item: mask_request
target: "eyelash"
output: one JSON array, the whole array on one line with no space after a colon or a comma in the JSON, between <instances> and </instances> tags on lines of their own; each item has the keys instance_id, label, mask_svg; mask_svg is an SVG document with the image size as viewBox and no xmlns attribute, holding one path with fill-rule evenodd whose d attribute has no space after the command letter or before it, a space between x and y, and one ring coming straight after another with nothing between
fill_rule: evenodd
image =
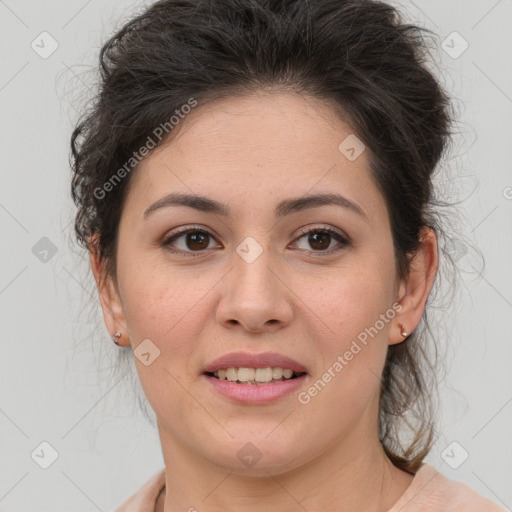
<instances>
[{"instance_id":1,"label":"eyelash","mask_svg":"<svg viewBox=\"0 0 512 512\"><path fill-rule=\"evenodd\" d=\"M202 228L194 227L196 228L186 228L180 229L168 236L162 241L162 245L165 249L174 254L184 255L186 257L193 257L202 256L206 250L194 251L190 251L176 250L171 248L171 243L185 235L191 233L205 233L215 239L214 235L207 230ZM332 228L328 227L313 227L302 232L297 236L296 241L312 233L321 233L330 235L340 243L341 247L333 249L316 251L310 251L316 256L330 255L338 252L350 244L349 240Z\"/></svg>"}]
</instances>

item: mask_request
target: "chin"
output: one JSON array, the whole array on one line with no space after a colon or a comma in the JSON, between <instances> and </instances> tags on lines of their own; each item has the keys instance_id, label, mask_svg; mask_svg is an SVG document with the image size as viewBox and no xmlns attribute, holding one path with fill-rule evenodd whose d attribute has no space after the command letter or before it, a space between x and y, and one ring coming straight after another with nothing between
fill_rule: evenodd
<instances>
[{"instance_id":1,"label":"chin","mask_svg":"<svg viewBox=\"0 0 512 512\"><path fill-rule=\"evenodd\" d=\"M288 435L286 439L278 436L272 439L266 437L269 431L264 434L258 435L248 433L237 437L222 445L218 444L213 452L203 452L203 456L222 469L244 476L267 477L271 474L276 475L292 471L308 461L305 452L298 453L297 446L304 450L304 445L298 437L295 441L293 437Z\"/></svg>"}]
</instances>

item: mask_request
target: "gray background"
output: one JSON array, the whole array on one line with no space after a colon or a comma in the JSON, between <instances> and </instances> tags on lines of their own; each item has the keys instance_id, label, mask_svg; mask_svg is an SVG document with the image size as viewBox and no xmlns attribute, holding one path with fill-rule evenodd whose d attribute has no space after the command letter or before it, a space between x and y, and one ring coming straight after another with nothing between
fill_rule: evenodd
<instances>
[{"instance_id":1,"label":"gray background","mask_svg":"<svg viewBox=\"0 0 512 512\"><path fill-rule=\"evenodd\" d=\"M0 0L1 66L0 70L1 148L0 228L1 232L0 305L2 336L0 367L0 511L106 511L114 509L163 466L157 433L140 413L134 396L132 375L116 372L118 350L105 330L86 257L70 240L74 209L69 194L69 136L87 95L99 48L108 35L144 3L132 1L69 0L51 1ZM441 183L446 191L453 190L461 200L461 231L450 251L465 272L456 308L450 313L453 325L443 338L447 352L448 372L441 385L442 411L435 448L427 460L445 475L465 483L510 511L512 505L512 389L510 320L512 316L512 176L510 158L512 134L511 0L420 0L400 3L408 18L438 33L438 46L434 53L436 71L456 100L459 115L458 134ZM470 246L478 246L485 259L485 268ZM41 442L47 442L59 454L53 462L52 449ZM46 57L54 43L59 47Z\"/></svg>"}]
</instances>

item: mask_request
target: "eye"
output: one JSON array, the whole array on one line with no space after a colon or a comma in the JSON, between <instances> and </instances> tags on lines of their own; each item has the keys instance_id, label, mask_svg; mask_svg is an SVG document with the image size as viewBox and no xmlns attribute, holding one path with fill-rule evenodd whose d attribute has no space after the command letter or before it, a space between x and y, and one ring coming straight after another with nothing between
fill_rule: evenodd
<instances>
[{"instance_id":1,"label":"eye","mask_svg":"<svg viewBox=\"0 0 512 512\"><path fill-rule=\"evenodd\" d=\"M162 245L163 246L172 253L189 256L200 256L203 251L208 248L210 240L213 236L209 231L199 228L187 228L183 229L179 229L163 240ZM174 242L182 238L184 239L183 248L179 248L179 250L175 250L172 248Z\"/></svg>"},{"instance_id":2,"label":"eye","mask_svg":"<svg viewBox=\"0 0 512 512\"><path fill-rule=\"evenodd\" d=\"M209 247L210 243L214 237L209 231L202 228L195 227L193 228L182 228L175 231L165 238L162 242L162 246L172 253L187 256L201 256ZM296 241L309 236L307 243L313 248L313 252L327 254L331 254L339 251L350 243L347 238L337 231L330 227L314 227L301 232ZM327 250L331 244L333 239L337 240L340 247ZM180 239L183 239L182 243L182 247L178 247L178 250L172 249ZM300 248L307 250L307 248Z\"/></svg>"},{"instance_id":3,"label":"eye","mask_svg":"<svg viewBox=\"0 0 512 512\"><path fill-rule=\"evenodd\" d=\"M330 254L340 251L344 247L349 245L349 242L347 238L337 231L330 227L314 227L302 232L297 240L299 240L308 236L307 243L315 250L312 252ZM338 240L340 247L332 249L326 250L330 245L333 239ZM305 250L309 250L306 246Z\"/></svg>"}]
</instances>

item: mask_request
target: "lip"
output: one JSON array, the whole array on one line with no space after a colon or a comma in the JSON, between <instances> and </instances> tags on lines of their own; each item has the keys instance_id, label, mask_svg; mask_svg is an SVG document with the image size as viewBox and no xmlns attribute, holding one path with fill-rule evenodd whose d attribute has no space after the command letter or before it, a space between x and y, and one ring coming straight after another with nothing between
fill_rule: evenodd
<instances>
[{"instance_id":1,"label":"lip","mask_svg":"<svg viewBox=\"0 0 512 512\"><path fill-rule=\"evenodd\" d=\"M211 373L221 369L226 369L230 367L241 368L239 367L248 368L278 367L291 369L295 372L302 372L307 373L307 369L298 362L282 354L269 352L261 353L238 352L226 354L212 361L205 366L203 370L204 373Z\"/></svg>"},{"instance_id":2,"label":"lip","mask_svg":"<svg viewBox=\"0 0 512 512\"><path fill-rule=\"evenodd\" d=\"M293 379L278 382L271 384L259 384L255 385L245 384L239 384L225 380L220 380L214 377L204 374L202 376L215 392L233 401L244 404L263 404L274 401L295 391L303 385L308 377L307 372Z\"/></svg>"},{"instance_id":3,"label":"lip","mask_svg":"<svg viewBox=\"0 0 512 512\"><path fill-rule=\"evenodd\" d=\"M278 399L293 392L303 385L308 377L307 369L300 363L282 354L269 352L261 353L235 352L223 355L207 364L204 368L202 377L215 392L235 402L246 404L264 404ZM221 380L207 374L230 367L258 368L269 367L276 367L287 368L302 375L295 378L269 384L239 384L225 380Z\"/></svg>"}]
</instances>

